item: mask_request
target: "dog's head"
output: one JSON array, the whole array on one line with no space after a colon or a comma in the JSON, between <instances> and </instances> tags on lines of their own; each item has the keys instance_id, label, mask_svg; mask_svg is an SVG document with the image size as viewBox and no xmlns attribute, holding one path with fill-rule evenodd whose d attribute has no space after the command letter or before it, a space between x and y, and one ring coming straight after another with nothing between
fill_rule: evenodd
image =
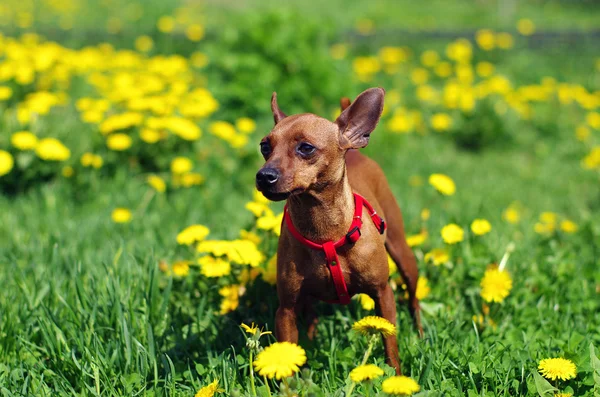
<instances>
[{"instance_id":1,"label":"dog's head","mask_svg":"<svg viewBox=\"0 0 600 397\"><path fill-rule=\"evenodd\" d=\"M360 149L368 144L371 132L375 129L383 110L384 90L380 88L370 88L359 95L352 104L342 101L343 110L339 117L333 122L309 113L286 116L278 107L276 93L273 93L271 104L275 125L271 132L260 141L261 152L266 162L256 175L256 187L267 198L274 201L286 200L290 195L313 191L320 191L330 184L338 181L343 177L345 170L345 154L348 149Z\"/></svg>"}]
</instances>

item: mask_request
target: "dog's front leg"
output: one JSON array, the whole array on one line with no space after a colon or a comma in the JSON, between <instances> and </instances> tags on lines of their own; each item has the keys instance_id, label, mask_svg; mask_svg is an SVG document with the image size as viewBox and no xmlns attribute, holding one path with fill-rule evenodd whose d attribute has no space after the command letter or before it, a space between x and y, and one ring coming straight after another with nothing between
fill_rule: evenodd
<instances>
[{"instance_id":1,"label":"dog's front leg","mask_svg":"<svg viewBox=\"0 0 600 397\"><path fill-rule=\"evenodd\" d=\"M376 308L379 315L389 321L396 326L396 305L392 288L386 283L385 287L380 290L375 300L376 302ZM389 365L395 368L397 374L400 375L401 373L397 340L395 335L390 335L392 336L383 337L384 347L386 355L386 360Z\"/></svg>"},{"instance_id":2,"label":"dog's front leg","mask_svg":"<svg viewBox=\"0 0 600 397\"><path fill-rule=\"evenodd\" d=\"M298 342L297 313L296 307L280 304L275 317L275 335L278 341L281 342L285 341L297 344Z\"/></svg>"}]
</instances>

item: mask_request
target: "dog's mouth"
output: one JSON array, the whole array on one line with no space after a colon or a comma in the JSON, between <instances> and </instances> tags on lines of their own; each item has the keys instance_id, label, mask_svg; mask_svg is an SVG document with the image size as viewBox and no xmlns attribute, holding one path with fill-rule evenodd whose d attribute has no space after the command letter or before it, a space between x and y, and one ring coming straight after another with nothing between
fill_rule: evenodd
<instances>
[{"instance_id":1,"label":"dog's mouth","mask_svg":"<svg viewBox=\"0 0 600 397\"><path fill-rule=\"evenodd\" d=\"M262 193L268 200L275 201L282 201L288 199L290 196L302 193L305 190L301 188L297 188L290 191L284 192L278 192L262 191Z\"/></svg>"}]
</instances>

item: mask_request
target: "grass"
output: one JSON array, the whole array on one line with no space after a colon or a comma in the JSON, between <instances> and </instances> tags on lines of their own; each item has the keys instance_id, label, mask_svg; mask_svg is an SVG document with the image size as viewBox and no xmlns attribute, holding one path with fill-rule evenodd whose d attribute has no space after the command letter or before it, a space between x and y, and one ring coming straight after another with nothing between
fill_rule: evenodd
<instances>
[{"instance_id":1,"label":"grass","mask_svg":"<svg viewBox=\"0 0 600 397\"><path fill-rule=\"evenodd\" d=\"M159 272L158 262L192 258L191 250L177 245L175 237L185 226L199 222L210 227L213 239L235 239L240 229L254 226L254 217L243 207L252 197L254 173L262 164L253 146L271 126L267 96L256 96L258 128L243 156L209 136L203 142L214 153L198 165L207 182L200 187L155 193L135 166L120 165L101 172L86 171L80 183L59 177L14 194L0 194L0 395L10 396L103 395L191 395L216 378L225 395L250 395L248 352L239 324L253 322L272 330L277 301L274 287L259 280L248 287L235 313L219 315L219 284L202 277L193 268L189 277L177 278ZM566 122L557 123L551 134L544 135L539 124L527 123L510 144L475 152L458 149L451 137L435 133L398 135L380 125L365 152L380 163L402 208L408 234L418 233L423 225L420 210L430 208L432 216L425 224L430 234L429 242L415 250L421 273L428 278L432 293L423 301L425 337L420 340L412 329L407 309L399 305L398 338L404 374L418 381L425 395L478 396L539 395L534 373L541 358L565 356L577 364L577 379L560 383L558 388L589 396L600 391L590 356L590 344L600 347L599 200L598 174L580 167L584 149ZM307 352L310 375L297 376L298 382L309 376L317 386L316 395L338 395L367 346L366 339L350 331L353 322L370 313L354 302L346 308L319 304L318 338L312 343L302 336L300 343ZM592 68L593 54L580 48L578 61L520 48L511 56L497 60L512 80L527 85L548 74L598 90L600 83ZM487 265L498 262L511 242L516 245L507 267L513 279L513 289L504 303L491 305L485 324L479 326L472 316L484 313L478 287ZM436 2L436 28L512 26L512 21L495 25L491 1L472 7ZM550 28L591 27L595 13L581 11L579 5L561 5L564 16L550 20L546 16L558 2L539 9L534 1L519 7L518 17L532 15ZM365 11L353 2L348 5L349 15L365 15L386 26L394 24L394 16L402 14L407 26L428 28L429 21L419 25L415 5L392 2ZM437 267L424 262L424 253L444 245L438 231L450 221L466 227L466 241L450 248L450 264ZM532 230L542 211L553 211L578 223L578 233L537 234ZM71 106L44 120L44 130L67 136L81 127ZM425 181L434 171L449 174L457 184L457 195L442 198ZM484 237L472 236L467 227L474 218L487 218L494 228ZM513 225L502 220L501 212L516 200L522 204L520 223ZM111 209L122 206L133 209L133 222L123 225L111 222ZM313 110L315 103L280 96L280 104ZM337 13L328 29L341 32L353 26ZM378 343L371 358L390 375L394 372L383 363L383 347ZM226 8L207 11L207 26L223 17ZM225 117L240 117L239 108L224 108ZM82 133L71 141L85 148L87 135ZM8 142L10 127L4 123L0 143ZM262 379L257 379L258 395L268 395ZM430 42L415 42L415 49L431 46ZM307 3L296 12L306 13L312 3ZM419 176L424 183L415 187L414 176ZM357 386L356 393L365 393L364 386Z\"/></svg>"}]
</instances>

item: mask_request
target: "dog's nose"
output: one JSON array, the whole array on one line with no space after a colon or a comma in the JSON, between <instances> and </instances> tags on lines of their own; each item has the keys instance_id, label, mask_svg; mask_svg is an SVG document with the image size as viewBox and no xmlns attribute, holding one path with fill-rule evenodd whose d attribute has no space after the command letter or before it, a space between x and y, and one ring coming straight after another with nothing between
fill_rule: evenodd
<instances>
[{"instance_id":1,"label":"dog's nose","mask_svg":"<svg viewBox=\"0 0 600 397\"><path fill-rule=\"evenodd\" d=\"M256 175L256 182L258 187L263 188L267 188L271 187L276 184L280 176L279 171L273 168L262 168Z\"/></svg>"}]
</instances>

